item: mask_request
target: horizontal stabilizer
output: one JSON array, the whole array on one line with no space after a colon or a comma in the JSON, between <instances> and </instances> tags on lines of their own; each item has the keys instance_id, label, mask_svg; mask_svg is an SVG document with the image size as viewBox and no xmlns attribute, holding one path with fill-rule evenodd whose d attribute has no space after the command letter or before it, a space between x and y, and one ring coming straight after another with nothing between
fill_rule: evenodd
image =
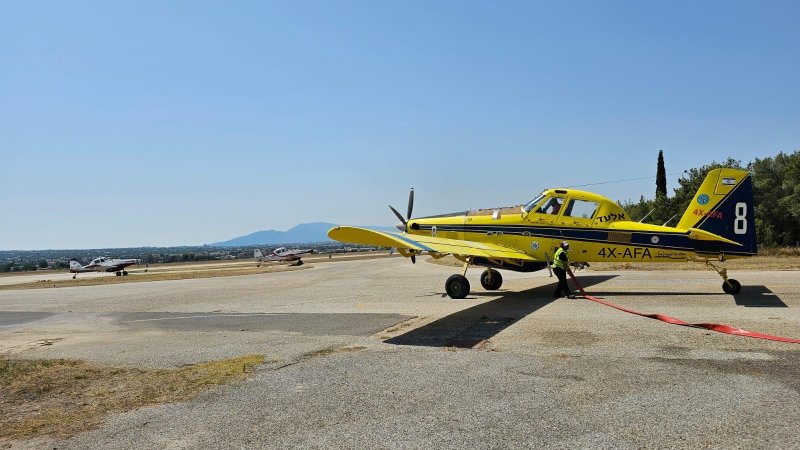
<instances>
[{"instance_id":1,"label":"horizontal stabilizer","mask_svg":"<svg viewBox=\"0 0 800 450\"><path fill-rule=\"evenodd\" d=\"M722 242L738 246L742 246L742 244L736 242L718 235L700 229L694 228L689 228L689 237L690 239L706 241L715 241Z\"/></svg>"}]
</instances>

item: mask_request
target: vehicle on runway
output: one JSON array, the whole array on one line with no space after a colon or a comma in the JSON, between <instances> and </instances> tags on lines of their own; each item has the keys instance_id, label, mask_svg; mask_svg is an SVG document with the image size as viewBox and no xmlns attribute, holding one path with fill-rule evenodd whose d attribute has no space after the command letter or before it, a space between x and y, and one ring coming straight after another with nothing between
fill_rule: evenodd
<instances>
[{"instance_id":1,"label":"vehicle on runway","mask_svg":"<svg viewBox=\"0 0 800 450\"><path fill-rule=\"evenodd\" d=\"M76 259L70 259L70 272L76 274L72 277L75 279L78 273L95 272L116 272L116 276L127 276L128 272L124 270L127 267L133 265L138 265L141 261L138 259L117 259L105 257L100 257L93 259L88 265L83 265Z\"/></svg>"},{"instance_id":2,"label":"vehicle on runway","mask_svg":"<svg viewBox=\"0 0 800 450\"><path fill-rule=\"evenodd\" d=\"M303 263L301 259L302 255L313 253L313 249L288 249L284 247L280 247L265 255L259 248L254 249L254 259L259 263L256 267L260 267L262 262L295 262L291 265L302 265Z\"/></svg>"},{"instance_id":3,"label":"vehicle on runway","mask_svg":"<svg viewBox=\"0 0 800 450\"><path fill-rule=\"evenodd\" d=\"M549 267L554 250L564 239L571 244L571 263L608 262L676 262L695 261L704 263L723 277L722 291L733 295L741 291L741 283L727 277L726 269L717 267L713 262L757 255L751 175L748 171L725 168L710 171L677 225L672 227L633 222L619 205L608 198L589 192L573 189L548 189L529 202L517 206L475 210L426 217L412 218L414 190L410 192L407 214L405 218L394 208L390 208L402 223L397 226L402 233L386 232L357 227L341 226L330 229L327 236L337 241L395 248L401 254L414 262L417 255L428 254L437 259L450 254L464 263L462 273L450 276L444 285L450 298L465 298L471 287L465 275L470 265L486 267L480 278L482 286L488 290L498 290L502 284L502 277L496 269L531 272Z\"/></svg>"}]
</instances>

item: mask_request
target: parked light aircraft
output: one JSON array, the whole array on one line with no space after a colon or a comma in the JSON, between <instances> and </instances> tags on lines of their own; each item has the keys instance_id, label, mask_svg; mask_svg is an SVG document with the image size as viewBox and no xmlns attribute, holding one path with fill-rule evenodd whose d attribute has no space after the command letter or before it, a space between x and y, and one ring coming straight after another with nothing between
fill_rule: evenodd
<instances>
[{"instance_id":1,"label":"parked light aircraft","mask_svg":"<svg viewBox=\"0 0 800 450\"><path fill-rule=\"evenodd\" d=\"M564 240L570 243L570 259L574 264L599 261L622 262L675 262L698 261L715 270L723 279L722 290L733 295L741 291L741 283L727 277L726 269L717 267L714 262L755 255L757 251L751 177L748 171L724 168L710 171L676 227L660 226L632 221L621 207L610 199L593 193L572 189L548 189L529 202L517 206L469 211L426 217L412 218L414 192L412 187L406 218L389 206L402 223L397 226L402 233L384 232L355 227L341 226L330 229L327 236L338 241L396 248L398 252L414 261L417 254L428 254L437 259L450 254L464 263L462 272L447 278L445 289L450 298L465 298L471 286L465 276L470 265L486 267L480 278L482 286L489 291L501 288L502 277L496 269L530 272L548 267L555 248Z\"/></svg>"},{"instance_id":2,"label":"parked light aircraft","mask_svg":"<svg viewBox=\"0 0 800 450\"><path fill-rule=\"evenodd\" d=\"M78 273L93 272L116 272L116 276L124 276L128 275L128 272L124 270L128 266L141 263L139 259L115 259L104 257L99 257L94 259L88 264L84 266L76 259L70 259L70 272L75 274L72 279L75 279Z\"/></svg>"},{"instance_id":3,"label":"parked light aircraft","mask_svg":"<svg viewBox=\"0 0 800 450\"><path fill-rule=\"evenodd\" d=\"M254 258L259 263L257 267L260 267L261 262L287 262L296 261L295 265L302 265L303 263L301 259L302 255L313 253L313 249L288 249L284 247L278 247L270 253L266 255L257 247L254 251Z\"/></svg>"}]
</instances>

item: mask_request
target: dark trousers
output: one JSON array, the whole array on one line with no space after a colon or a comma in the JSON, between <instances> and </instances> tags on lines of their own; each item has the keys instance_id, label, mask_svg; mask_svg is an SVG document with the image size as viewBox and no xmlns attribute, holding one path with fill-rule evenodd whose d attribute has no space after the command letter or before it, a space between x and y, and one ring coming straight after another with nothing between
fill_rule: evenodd
<instances>
[{"instance_id":1,"label":"dark trousers","mask_svg":"<svg viewBox=\"0 0 800 450\"><path fill-rule=\"evenodd\" d=\"M565 270L554 266L553 270L559 281L554 294L554 298L560 298L562 292L567 296L571 294L567 282L567 276Z\"/></svg>"}]
</instances>

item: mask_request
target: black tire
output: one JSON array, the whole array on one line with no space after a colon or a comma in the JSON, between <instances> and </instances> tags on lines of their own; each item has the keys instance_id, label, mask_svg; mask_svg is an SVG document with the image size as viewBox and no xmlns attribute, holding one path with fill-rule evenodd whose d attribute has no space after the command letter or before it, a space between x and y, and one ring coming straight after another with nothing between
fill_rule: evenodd
<instances>
[{"instance_id":1,"label":"black tire","mask_svg":"<svg viewBox=\"0 0 800 450\"><path fill-rule=\"evenodd\" d=\"M122 273L123 276L127 276L128 274L128 272L123 270Z\"/></svg>"},{"instance_id":2,"label":"black tire","mask_svg":"<svg viewBox=\"0 0 800 450\"><path fill-rule=\"evenodd\" d=\"M453 274L447 280L445 286L446 291L449 296L454 299L463 299L469 294L470 288L469 281L463 276L459 274Z\"/></svg>"},{"instance_id":3,"label":"black tire","mask_svg":"<svg viewBox=\"0 0 800 450\"><path fill-rule=\"evenodd\" d=\"M741 290L741 284L737 280L733 279L728 279L728 281L722 283L722 288L725 293L733 295L738 294Z\"/></svg>"},{"instance_id":4,"label":"black tire","mask_svg":"<svg viewBox=\"0 0 800 450\"><path fill-rule=\"evenodd\" d=\"M494 290L498 290L502 285L503 280L502 276L498 271L490 269L486 269L482 274L480 278L480 282L484 289L491 291ZM490 272L491 274L491 280L490 277Z\"/></svg>"},{"instance_id":5,"label":"black tire","mask_svg":"<svg viewBox=\"0 0 800 450\"><path fill-rule=\"evenodd\" d=\"M300 266L304 264L302 260L298 260L296 264L296 266Z\"/></svg>"}]
</instances>

